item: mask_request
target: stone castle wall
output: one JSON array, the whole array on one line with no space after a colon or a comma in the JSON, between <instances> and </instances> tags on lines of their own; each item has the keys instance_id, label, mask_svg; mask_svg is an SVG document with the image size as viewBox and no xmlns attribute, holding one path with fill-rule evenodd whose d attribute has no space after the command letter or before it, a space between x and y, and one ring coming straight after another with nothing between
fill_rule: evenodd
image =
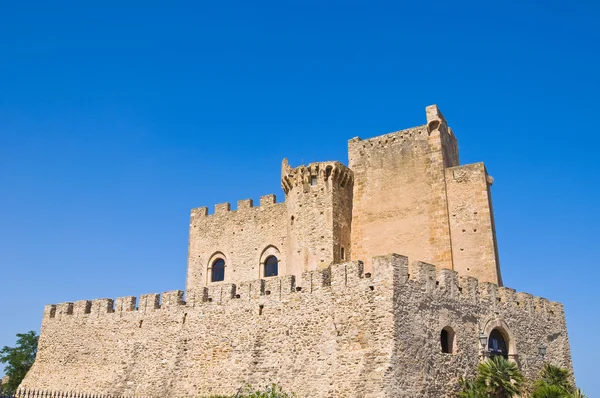
<instances>
[{"instance_id":1,"label":"stone castle wall","mask_svg":"<svg viewBox=\"0 0 600 398\"><path fill-rule=\"evenodd\" d=\"M334 265L322 270L306 272L299 278L288 276L231 284L221 284L197 289L184 300L182 291L115 299L103 299L47 306L44 315L37 359L21 386L24 390L87 391L99 394L158 397L193 396L235 393L241 385L276 382L301 397L449 397L456 386L457 377L472 373L480 359L479 332L499 328L509 342L511 358L517 361L527 375L535 374L544 362L537 355L538 345L543 341L548 347L546 361L571 369L569 346L562 305L468 277L419 262L409 265L406 256L390 255L372 259L372 272L363 272L363 264L357 261ZM444 327L451 327L455 334L453 353L441 353L439 335Z\"/></svg>"},{"instance_id":2,"label":"stone castle wall","mask_svg":"<svg viewBox=\"0 0 600 398\"><path fill-rule=\"evenodd\" d=\"M483 163L477 163L468 165L445 168L445 176L448 205L450 234L452 245L453 269L463 275L469 275L482 280L490 281L495 280L502 286L502 279L500 270L490 189L492 178L488 175Z\"/></svg>"}]
</instances>

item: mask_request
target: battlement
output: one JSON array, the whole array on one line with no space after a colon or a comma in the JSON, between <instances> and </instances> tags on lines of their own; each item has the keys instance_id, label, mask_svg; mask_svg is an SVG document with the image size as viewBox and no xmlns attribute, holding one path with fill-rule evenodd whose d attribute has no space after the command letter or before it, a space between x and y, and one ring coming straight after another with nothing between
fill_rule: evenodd
<instances>
[{"instance_id":1,"label":"battlement","mask_svg":"<svg viewBox=\"0 0 600 398\"><path fill-rule=\"evenodd\" d=\"M438 105L431 105L426 107L426 124L392 132L366 139L359 137L354 137L348 141L349 146L362 145L363 148L374 147L383 147L393 143L402 143L420 138L425 138L436 130L448 135L454 137L453 131L449 127L445 118L437 106Z\"/></svg>"},{"instance_id":2,"label":"battlement","mask_svg":"<svg viewBox=\"0 0 600 398\"><path fill-rule=\"evenodd\" d=\"M191 219L202 217L226 214L232 212L241 212L253 209L259 209L277 204L282 204L276 202L276 194L268 194L260 197L259 206L254 206L254 203L252 199L245 199L237 201L237 210L231 210L231 204L228 202L220 203L215 205L213 214L208 214L208 207L202 207L191 209Z\"/></svg>"},{"instance_id":3,"label":"battlement","mask_svg":"<svg viewBox=\"0 0 600 398\"><path fill-rule=\"evenodd\" d=\"M138 298L134 296L128 296L120 297L115 299L105 298L89 300L82 300L74 302L67 302L58 304L46 305L44 311L45 317L52 318L61 318L65 316L69 316L82 317L86 316L93 317L99 317L106 314L115 314L115 316L121 316L126 313L132 312L145 313L147 312L186 304L183 298L184 292L179 290L157 294L148 294L142 295Z\"/></svg>"},{"instance_id":4,"label":"battlement","mask_svg":"<svg viewBox=\"0 0 600 398\"><path fill-rule=\"evenodd\" d=\"M348 143L349 148L375 148L379 147L383 148L393 144L404 144L402 143L413 141L420 138L426 138L428 134L428 130L427 125L423 125L401 130L388 133L370 138L364 139L360 137L355 137L349 140Z\"/></svg>"},{"instance_id":5,"label":"battlement","mask_svg":"<svg viewBox=\"0 0 600 398\"><path fill-rule=\"evenodd\" d=\"M347 186L352 187L353 173L348 167L337 161L309 163L307 166L303 165L293 168L289 165L287 159L283 159L281 170L281 186L286 195L295 187L302 187L302 190L298 190L297 193L304 192L310 192L311 187L318 187L327 184L338 184L342 189Z\"/></svg>"},{"instance_id":6,"label":"battlement","mask_svg":"<svg viewBox=\"0 0 600 398\"><path fill-rule=\"evenodd\" d=\"M409 295L419 294L472 305L483 303L490 308L521 309L529 313L542 313L548 316L556 315L564 316L563 304L525 293L518 293L513 289L486 282L481 282L470 276L459 276L457 272L447 269L438 270L434 265L418 261L409 262L407 257L395 254L373 257L373 272L364 272L363 261L353 261L340 264L335 264L323 269L304 272L298 280L292 275L253 280L240 283L221 283L211 285L197 291L186 302L183 291L179 290L141 295L138 300L135 296L128 296L111 299L105 298L47 305L44 311L44 318L59 320L68 317L80 317L97 318L105 316L117 317L183 308L189 309L201 306L226 305L233 305L237 302L257 301L261 303L277 301L286 301L305 294L345 294L346 288L377 294L386 290Z\"/></svg>"},{"instance_id":7,"label":"battlement","mask_svg":"<svg viewBox=\"0 0 600 398\"><path fill-rule=\"evenodd\" d=\"M348 141L349 148L354 148L358 147L367 148L385 147L392 144L401 144L418 139L426 139L429 135L435 131L454 137L453 131L449 128L445 118L442 114L437 105L431 105L426 107L426 124L385 134L367 139L363 139L359 137L354 137Z\"/></svg>"}]
</instances>

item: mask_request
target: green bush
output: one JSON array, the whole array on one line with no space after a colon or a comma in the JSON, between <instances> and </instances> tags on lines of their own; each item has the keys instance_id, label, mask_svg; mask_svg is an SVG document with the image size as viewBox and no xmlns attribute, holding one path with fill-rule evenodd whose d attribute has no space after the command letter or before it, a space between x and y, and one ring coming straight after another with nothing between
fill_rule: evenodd
<instances>
[{"instance_id":1,"label":"green bush","mask_svg":"<svg viewBox=\"0 0 600 398\"><path fill-rule=\"evenodd\" d=\"M537 379L529 381L528 385L533 387L525 388L522 374L515 364L501 357L494 357L479 365L477 377L470 379L460 379L460 387L459 398L508 398L519 394L523 397L536 398L588 398L583 392L576 389L571 382L572 378L568 370L548 364L544 366Z\"/></svg>"},{"instance_id":2,"label":"green bush","mask_svg":"<svg viewBox=\"0 0 600 398\"><path fill-rule=\"evenodd\" d=\"M278 385L273 383L273 384L268 385L263 389L255 389L250 386L248 386L242 389L236 394L230 396L220 395L212 395L204 398L294 398L295 394L286 392Z\"/></svg>"},{"instance_id":3,"label":"green bush","mask_svg":"<svg viewBox=\"0 0 600 398\"><path fill-rule=\"evenodd\" d=\"M574 386L571 382L571 376L568 370L549 364L545 364L541 372L537 381L535 381L533 390L531 396L533 398L586 398L585 394Z\"/></svg>"},{"instance_id":4,"label":"green bush","mask_svg":"<svg viewBox=\"0 0 600 398\"><path fill-rule=\"evenodd\" d=\"M23 379L33 364L36 356L39 337L35 331L31 331L21 334L17 334L17 341L15 347L4 346L0 351L0 363L6 363L5 370L6 374L9 378L8 383L0 384L0 394L6 394L10 395L14 394Z\"/></svg>"},{"instance_id":5,"label":"green bush","mask_svg":"<svg viewBox=\"0 0 600 398\"><path fill-rule=\"evenodd\" d=\"M472 380L462 379L460 382L462 390L457 397L462 398L509 398L518 395L521 391L523 383L523 375L515 364L500 356L496 356L487 360L479 365L477 370L478 374L476 378Z\"/></svg>"}]
</instances>

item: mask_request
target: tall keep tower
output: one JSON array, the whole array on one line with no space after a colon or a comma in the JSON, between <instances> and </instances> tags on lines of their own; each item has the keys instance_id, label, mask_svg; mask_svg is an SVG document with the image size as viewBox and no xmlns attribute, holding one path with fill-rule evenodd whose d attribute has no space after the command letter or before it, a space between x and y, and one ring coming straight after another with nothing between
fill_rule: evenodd
<instances>
[{"instance_id":1,"label":"tall keep tower","mask_svg":"<svg viewBox=\"0 0 600 398\"><path fill-rule=\"evenodd\" d=\"M332 263L338 263L351 259L351 237L353 178L352 171L339 162L320 162L294 168L289 166L287 159L282 161L282 188L286 195L286 199L288 231L287 258L291 274L299 275L304 271L317 269L321 266L325 267Z\"/></svg>"},{"instance_id":2,"label":"tall keep tower","mask_svg":"<svg viewBox=\"0 0 600 398\"><path fill-rule=\"evenodd\" d=\"M456 270L461 274L473 276L482 281L502 284L498 258L490 191L491 179L482 163L460 166L456 138L436 105L426 107L427 124L417 127L365 140L354 138L348 142L349 166L355 177L352 217L352 252L354 258L366 260L365 267L370 268L370 259L377 254L397 252L446 268Z\"/></svg>"}]
</instances>

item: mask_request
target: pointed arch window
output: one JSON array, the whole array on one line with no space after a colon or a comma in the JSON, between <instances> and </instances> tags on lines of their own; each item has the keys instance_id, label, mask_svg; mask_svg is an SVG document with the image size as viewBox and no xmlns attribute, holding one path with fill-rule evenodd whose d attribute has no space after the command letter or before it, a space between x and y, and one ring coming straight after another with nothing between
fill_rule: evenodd
<instances>
[{"instance_id":1,"label":"pointed arch window","mask_svg":"<svg viewBox=\"0 0 600 398\"><path fill-rule=\"evenodd\" d=\"M497 356L502 356L508 360L508 346L504 337L500 330L496 329L493 329L489 336L488 348L490 357Z\"/></svg>"}]
</instances>

